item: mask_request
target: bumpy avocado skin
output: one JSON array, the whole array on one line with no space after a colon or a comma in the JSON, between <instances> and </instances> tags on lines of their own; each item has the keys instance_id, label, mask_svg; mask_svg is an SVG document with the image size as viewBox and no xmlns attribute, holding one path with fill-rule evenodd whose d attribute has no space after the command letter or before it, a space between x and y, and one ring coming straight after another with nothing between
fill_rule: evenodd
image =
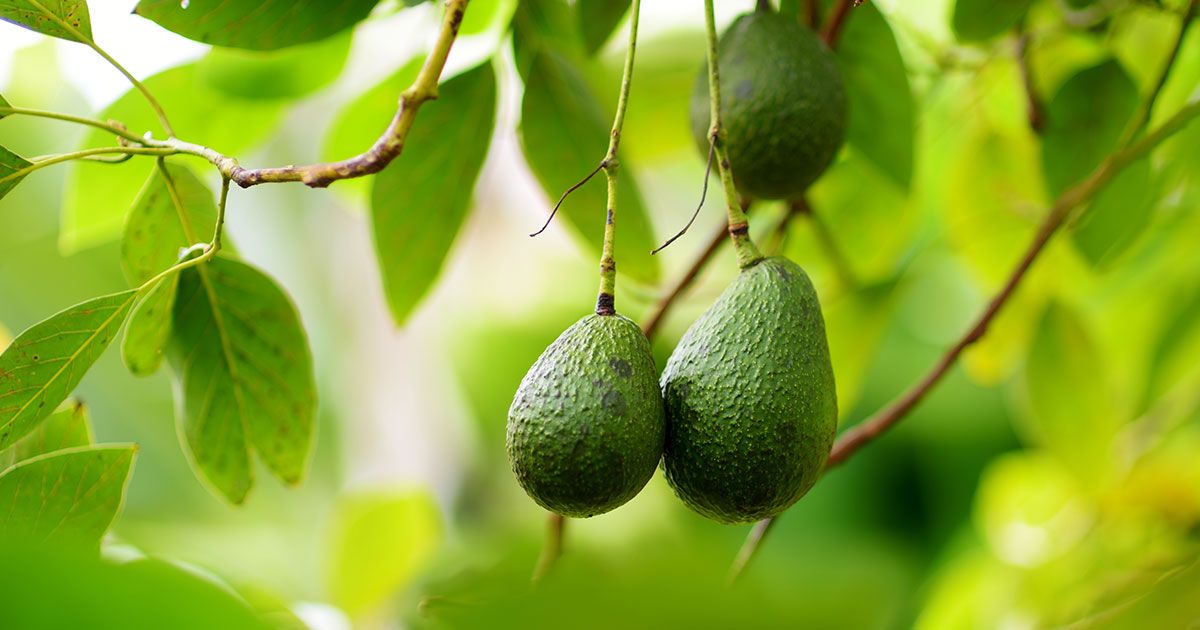
<instances>
[{"instance_id":1,"label":"bumpy avocado skin","mask_svg":"<svg viewBox=\"0 0 1200 630\"><path fill-rule=\"evenodd\" d=\"M819 478L833 442L838 420L834 378L819 301L804 270L785 258L772 257L742 271L709 310L690 327L668 361L661 379L667 415L667 433L664 461L667 480L686 505L705 516L724 523L747 523L780 513L802 497Z\"/></svg>"},{"instance_id":2,"label":"bumpy avocado skin","mask_svg":"<svg viewBox=\"0 0 1200 630\"><path fill-rule=\"evenodd\" d=\"M718 49L718 66L721 85L722 122L736 185L743 195L759 199L780 199L793 197L803 192L830 165L844 139L847 104L842 79L833 54L815 34L796 20L771 11L756 11L739 17L721 37ZM707 68L701 69L691 101L691 124L701 155L708 155L710 114Z\"/></svg>"},{"instance_id":3,"label":"bumpy avocado skin","mask_svg":"<svg viewBox=\"0 0 1200 630\"><path fill-rule=\"evenodd\" d=\"M566 516L584 518L608 512L632 499L651 478L661 458L665 435L664 409L649 341L636 324L621 315L588 315L567 329L540 356L523 379L510 408L507 429L507 447L510 463L521 486L543 508Z\"/></svg>"}]
</instances>

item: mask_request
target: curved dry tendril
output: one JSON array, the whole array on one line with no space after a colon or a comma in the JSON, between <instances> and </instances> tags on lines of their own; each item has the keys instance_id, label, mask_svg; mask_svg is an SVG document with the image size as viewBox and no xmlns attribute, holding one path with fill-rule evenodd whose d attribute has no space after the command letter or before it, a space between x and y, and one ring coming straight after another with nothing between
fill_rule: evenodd
<instances>
[{"instance_id":1,"label":"curved dry tendril","mask_svg":"<svg viewBox=\"0 0 1200 630\"><path fill-rule=\"evenodd\" d=\"M556 215L559 209L569 195L584 185L608 165L607 159L600 162L598 166L581 180L566 190L560 197L549 216L541 228L533 233L529 234L530 237L536 237L546 230Z\"/></svg>"},{"instance_id":2,"label":"curved dry tendril","mask_svg":"<svg viewBox=\"0 0 1200 630\"><path fill-rule=\"evenodd\" d=\"M652 255L656 254L664 249L685 234L693 224L705 203L715 151L715 138L710 136L709 148L706 165L701 198L693 214L685 226L676 234L670 238L660 246L651 252Z\"/></svg>"}]
</instances>

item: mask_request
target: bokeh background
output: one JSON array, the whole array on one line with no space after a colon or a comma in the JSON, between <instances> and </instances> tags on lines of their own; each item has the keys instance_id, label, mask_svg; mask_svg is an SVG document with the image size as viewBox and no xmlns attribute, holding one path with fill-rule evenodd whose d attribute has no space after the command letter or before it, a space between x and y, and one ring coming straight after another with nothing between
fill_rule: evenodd
<instances>
[{"instance_id":1,"label":"bokeh background","mask_svg":"<svg viewBox=\"0 0 1200 630\"><path fill-rule=\"evenodd\" d=\"M382 292L361 182L341 182L322 192L284 184L232 191L228 231L243 256L276 277L296 301L314 349L321 402L317 451L306 482L287 490L264 473L245 506L232 507L205 489L192 471L177 438L169 377L130 377L112 349L84 380L77 395L90 406L98 440L141 444L124 511L112 530L107 553L142 553L183 563L255 601L277 602L279 622L333 629L441 626L948 628L1023 628L1108 623L1171 628L1200 614L1200 287L1200 124L1187 128L1141 164L1100 225L1079 221L1053 242L986 337L903 424L830 475L780 520L742 583L726 590L725 573L748 528L717 525L686 510L658 474L639 497L613 513L568 524L565 555L540 589L528 587L547 518L511 478L502 446L506 411L520 377L545 346L592 307L597 283L595 257L564 221L532 240L552 201L525 165L518 134L521 91L507 28L516 0L474 0L467 32L452 51L447 77L495 54L500 87L496 130L470 213L432 289L402 328L393 324ZM806 216L777 229L787 210L782 204L760 204L750 217L759 242L803 264L821 291L835 362L843 427L870 415L914 382L966 328L1014 265L1058 189L1063 161L1150 92L1180 28L1181 2L1036 0L1024 21L1030 77L1051 121L1044 137L1030 129L1014 30L996 10L997 32L971 35L949 0L881 0L853 10L838 53L851 86L851 142L811 192L812 206L850 266L853 282L841 278ZM438 27L440 8L385 3L351 34L285 53L294 57L211 51L131 14L132 1L90 3L97 40L141 78L186 65L187 90L158 97L191 111L196 131L180 135L234 152L248 166L299 163L337 156L369 139L386 124L395 101L350 107L358 97L427 49ZM40 170L0 203L0 324L13 333L85 298L124 289L115 234L63 229L71 204L105 203L105 187L144 180L153 162L143 159L81 175L71 166ZM703 59L702 2L647 2L623 148L658 240L679 230L699 197L704 165L687 127L687 102ZM120 76L85 48L0 23L0 91L12 104L92 115L128 91ZM618 280L618 310L640 322L723 220L718 195L712 195L691 232L658 257L660 283ZM730 252L722 251L669 316L654 345L660 366L679 336L737 272ZM0 144L28 157L71 150L85 134L62 123L13 117L0 122ZM1151 118L1160 122L1196 93L1200 80L1200 29L1191 30ZM581 69L607 112L614 104L626 34L620 27L599 55ZM749 0L720 0L719 24L753 8Z\"/></svg>"}]
</instances>

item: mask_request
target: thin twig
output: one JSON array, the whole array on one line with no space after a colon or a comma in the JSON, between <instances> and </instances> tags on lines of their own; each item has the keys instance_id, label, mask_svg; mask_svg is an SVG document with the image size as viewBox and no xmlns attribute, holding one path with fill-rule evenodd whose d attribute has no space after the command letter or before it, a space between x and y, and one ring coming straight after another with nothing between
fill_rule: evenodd
<instances>
[{"instance_id":1,"label":"thin twig","mask_svg":"<svg viewBox=\"0 0 1200 630\"><path fill-rule=\"evenodd\" d=\"M776 520L768 518L756 523L748 535L732 565L726 583L732 586L745 571L755 556L755 552L760 542L767 535Z\"/></svg>"},{"instance_id":2,"label":"thin twig","mask_svg":"<svg viewBox=\"0 0 1200 630\"><path fill-rule=\"evenodd\" d=\"M840 33L848 16L850 8L858 6L862 4L863 0L837 0L821 31L821 37L830 48L836 48Z\"/></svg>"},{"instance_id":3,"label":"thin twig","mask_svg":"<svg viewBox=\"0 0 1200 630\"><path fill-rule=\"evenodd\" d=\"M693 214L685 226L677 233L651 252L652 255L656 254L663 250L687 232L693 224L701 210L706 200L709 181L715 150L715 146L710 137L709 147L704 176L701 198Z\"/></svg>"},{"instance_id":4,"label":"thin twig","mask_svg":"<svg viewBox=\"0 0 1200 630\"><path fill-rule=\"evenodd\" d=\"M556 215L558 210L568 197L575 191L587 183L606 166L606 161L601 161L591 172L578 182L567 189L560 197L542 227L534 233L529 234L530 237L536 237L546 230Z\"/></svg>"},{"instance_id":5,"label":"thin twig","mask_svg":"<svg viewBox=\"0 0 1200 630\"><path fill-rule=\"evenodd\" d=\"M1026 106L1028 121L1031 129L1040 135L1044 130L1046 123L1046 117L1044 105L1038 94L1033 82L1033 75L1028 52L1031 37L1030 33L1022 28L1017 38L1014 53L1017 59L1022 84L1026 98Z\"/></svg>"},{"instance_id":6,"label":"thin twig","mask_svg":"<svg viewBox=\"0 0 1200 630\"><path fill-rule=\"evenodd\" d=\"M688 269L679 279L667 294L657 303L643 326L643 331L648 338L653 339L666 315L685 291L690 287L700 273L723 243L728 240L729 233L726 223L722 222L715 231L708 245L696 258Z\"/></svg>"},{"instance_id":7,"label":"thin twig","mask_svg":"<svg viewBox=\"0 0 1200 630\"><path fill-rule=\"evenodd\" d=\"M175 154L174 150L154 148L113 146L88 149L62 154L46 156L24 168L13 171L0 178L0 184L20 179L31 173L46 167L70 161L84 159L101 155L151 155L162 156Z\"/></svg>"},{"instance_id":8,"label":"thin twig","mask_svg":"<svg viewBox=\"0 0 1200 630\"><path fill-rule=\"evenodd\" d=\"M566 518L556 513L548 513L546 541L531 579L535 584L539 582L547 575L562 553Z\"/></svg>"}]
</instances>

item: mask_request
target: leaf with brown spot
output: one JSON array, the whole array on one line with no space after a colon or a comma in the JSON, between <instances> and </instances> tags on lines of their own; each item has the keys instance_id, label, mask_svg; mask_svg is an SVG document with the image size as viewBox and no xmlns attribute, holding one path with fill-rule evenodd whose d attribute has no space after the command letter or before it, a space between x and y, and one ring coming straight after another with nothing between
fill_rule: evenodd
<instances>
[{"instance_id":1,"label":"leaf with brown spot","mask_svg":"<svg viewBox=\"0 0 1200 630\"><path fill-rule=\"evenodd\" d=\"M91 40L92 34L88 8L85 0L38 0L36 5L28 0L0 0L0 19L43 34L72 41L85 42ZM82 37L72 33L72 29Z\"/></svg>"}]
</instances>

